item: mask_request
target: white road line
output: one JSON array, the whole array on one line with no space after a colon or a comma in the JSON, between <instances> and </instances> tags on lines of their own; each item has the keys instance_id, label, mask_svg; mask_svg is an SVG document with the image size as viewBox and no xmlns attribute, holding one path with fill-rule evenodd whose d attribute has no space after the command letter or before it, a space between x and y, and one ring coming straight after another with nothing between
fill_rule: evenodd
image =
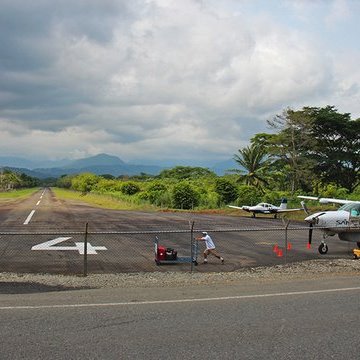
<instances>
[{"instance_id":1,"label":"white road line","mask_svg":"<svg viewBox=\"0 0 360 360\"><path fill-rule=\"evenodd\" d=\"M26 225L30 222L31 219L35 212L35 210L32 210L28 216L23 224Z\"/></svg>"},{"instance_id":2,"label":"white road line","mask_svg":"<svg viewBox=\"0 0 360 360\"><path fill-rule=\"evenodd\" d=\"M40 203L40 199L36 204L37 207Z\"/></svg>"},{"instance_id":3,"label":"white road line","mask_svg":"<svg viewBox=\"0 0 360 360\"><path fill-rule=\"evenodd\" d=\"M168 300L129 302L102 303L76 304L66 304L23 306L0 306L0 310L9 310L32 309L47 309L70 308L104 307L125 306L154 305L181 303L206 302L219 301L251 299L263 298L292 296L305 295L342 292L353 291L359 291L360 287L353 287L351 288L340 288L320 290L277 293L269 294L248 295L244 295L223 297L203 298L181 299Z\"/></svg>"}]
</instances>

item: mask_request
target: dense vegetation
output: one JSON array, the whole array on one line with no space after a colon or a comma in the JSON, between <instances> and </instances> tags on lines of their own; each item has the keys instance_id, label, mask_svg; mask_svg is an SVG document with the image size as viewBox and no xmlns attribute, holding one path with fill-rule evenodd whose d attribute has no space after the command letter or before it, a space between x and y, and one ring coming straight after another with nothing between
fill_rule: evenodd
<instances>
[{"instance_id":1,"label":"dense vegetation","mask_svg":"<svg viewBox=\"0 0 360 360\"><path fill-rule=\"evenodd\" d=\"M26 188L30 188L38 186L40 184L40 180L29 176L23 173L18 173L5 168L0 170L0 191L7 191L15 189Z\"/></svg>"},{"instance_id":2,"label":"dense vegetation","mask_svg":"<svg viewBox=\"0 0 360 360\"><path fill-rule=\"evenodd\" d=\"M358 199L360 194L359 184L360 180L359 170L360 166L360 119L351 120L350 114L340 114L332 105L323 108L307 107L297 111L287 109L267 122L272 133L260 133L250 139L250 145L241 149L233 156L240 168L230 169L226 175L219 176L207 169L199 167L178 166L161 172L157 177L144 174L131 177L123 176L116 178L107 174L100 176L89 173L74 175L65 175L57 180L57 186L87 194L107 194L116 199L136 204L150 204L158 207L180 209L216 209L230 203L241 205L250 205L261 201L265 201L277 204L282 197L287 197L291 206L299 207L296 194L309 194L322 196ZM18 184L13 180L14 187Z\"/></svg>"}]
</instances>

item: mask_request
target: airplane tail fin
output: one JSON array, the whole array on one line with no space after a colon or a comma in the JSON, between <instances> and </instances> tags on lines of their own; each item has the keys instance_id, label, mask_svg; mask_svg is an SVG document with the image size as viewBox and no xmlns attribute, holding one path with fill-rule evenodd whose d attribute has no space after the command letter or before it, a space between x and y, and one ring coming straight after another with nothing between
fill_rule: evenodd
<instances>
[{"instance_id":1,"label":"airplane tail fin","mask_svg":"<svg viewBox=\"0 0 360 360\"><path fill-rule=\"evenodd\" d=\"M288 199L285 198L281 199L280 209L287 209L287 200Z\"/></svg>"}]
</instances>

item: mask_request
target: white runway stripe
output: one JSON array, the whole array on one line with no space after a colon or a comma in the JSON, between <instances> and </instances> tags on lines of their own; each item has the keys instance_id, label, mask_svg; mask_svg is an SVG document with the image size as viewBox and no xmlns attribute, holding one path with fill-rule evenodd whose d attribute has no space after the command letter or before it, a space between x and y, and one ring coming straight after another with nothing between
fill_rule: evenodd
<instances>
[{"instance_id":1,"label":"white runway stripe","mask_svg":"<svg viewBox=\"0 0 360 360\"><path fill-rule=\"evenodd\" d=\"M32 210L28 216L23 224L26 225L31 221L31 219L35 212L35 210Z\"/></svg>"}]
</instances>

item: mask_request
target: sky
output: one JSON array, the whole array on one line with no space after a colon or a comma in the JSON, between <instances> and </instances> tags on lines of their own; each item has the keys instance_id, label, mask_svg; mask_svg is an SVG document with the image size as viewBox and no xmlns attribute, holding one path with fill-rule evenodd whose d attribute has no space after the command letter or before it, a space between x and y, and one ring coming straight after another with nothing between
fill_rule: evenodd
<instances>
[{"instance_id":1,"label":"sky","mask_svg":"<svg viewBox=\"0 0 360 360\"><path fill-rule=\"evenodd\" d=\"M353 0L72 0L0 0L0 155L52 160L81 158L103 153L111 154L132 163L200 165L230 159L241 148L245 147L256 133L270 132L266 121L288 108L299 110L304 106L334 106L342 113L350 113L352 119L360 118L360 23L357 18L360 11L360 1Z\"/></svg>"}]
</instances>

